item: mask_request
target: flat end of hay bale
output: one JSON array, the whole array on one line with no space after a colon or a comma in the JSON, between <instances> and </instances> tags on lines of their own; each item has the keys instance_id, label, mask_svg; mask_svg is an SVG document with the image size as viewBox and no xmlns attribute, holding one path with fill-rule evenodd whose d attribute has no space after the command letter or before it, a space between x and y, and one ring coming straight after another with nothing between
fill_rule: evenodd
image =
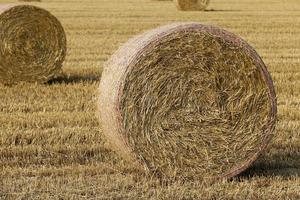
<instances>
[{"instance_id":1,"label":"flat end of hay bale","mask_svg":"<svg viewBox=\"0 0 300 200\"><path fill-rule=\"evenodd\" d=\"M238 37L221 29L196 23L179 23L158 28L136 37L132 39L117 51L106 64L103 73L100 86L99 109L103 131L111 145L120 155L131 162L138 163L140 167L164 177L174 177L204 179L227 178L234 176L247 168L261 153L266 147L273 135L276 119L276 99L273 84L265 65L255 50L244 41Z\"/></svg>"},{"instance_id":2,"label":"flat end of hay bale","mask_svg":"<svg viewBox=\"0 0 300 200\"><path fill-rule=\"evenodd\" d=\"M0 82L6 84L12 84L20 82L45 82L54 77L61 69L66 53L66 36L63 28L60 22L50 13L44 9L29 5L0 5L0 26L1 32L0 43L2 51L1 50L0 71Z\"/></svg>"}]
</instances>

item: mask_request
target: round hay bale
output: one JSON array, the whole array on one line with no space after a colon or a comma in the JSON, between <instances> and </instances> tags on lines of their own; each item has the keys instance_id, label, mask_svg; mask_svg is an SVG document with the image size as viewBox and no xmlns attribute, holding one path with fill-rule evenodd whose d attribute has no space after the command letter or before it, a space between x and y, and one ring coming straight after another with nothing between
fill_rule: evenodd
<instances>
[{"instance_id":1,"label":"round hay bale","mask_svg":"<svg viewBox=\"0 0 300 200\"><path fill-rule=\"evenodd\" d=\"M174 0L175 5L177 6L178 10L187 11L200 11L204 10L208 7L210 0Z\"/></svg>"},{"instance_id":2,"label":"round hay bale","mask_svg":"<svg viewBox=\"0 0 300 200\"><path fill-rule=\"evenodd\" d=\"M0 83L9 84L26 81L27 82L45 82L54 77L61 69L66 53L66 36L63 28L61 24L54 16L44 9L33 6L25 5L0 5L0 50Z\"/></svg>"},{"instance_id":3,"label":"round hay bale","mask_svg":"<svg viewBox=\"0 0 300 200\"><path fill-rule=\"evenodd\" d=\"M226 178L232 177L244 170L256 159L266 147L273 135L276 119L276 96L271 78L262 60L252 47L238 37L226 31L215 27L193 23L181 23L166 26L153 30L132 39L118 50L105 65L99 89L100 94L98 105L103 131L111 147L124 158L136 166L163 177L173 177L205 179Z\"/></svg>"}]
</instances>

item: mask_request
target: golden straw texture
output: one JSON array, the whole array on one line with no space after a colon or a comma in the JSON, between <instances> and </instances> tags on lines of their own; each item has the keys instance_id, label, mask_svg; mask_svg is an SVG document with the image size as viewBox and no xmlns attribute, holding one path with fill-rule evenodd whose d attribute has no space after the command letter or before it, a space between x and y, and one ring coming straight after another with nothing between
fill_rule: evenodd
<instances>
[{"instance_id":1,"label":"golden straw texture","mask_svg":"<svg viewBox=\"0 0 300 200\"><path fill-rule=\"evenodd\" d=\"M150 31L131 40L118 50L106 64L104 70L100 86L99 107L100 117L104 133L111 145L121 156L139 167L163 177L172 177L205 179L226 178L236 175L248 167L262 152L272 137L276 120L276 100L272 80L262 60L252 47L238 37L219 28L193 23L182 23L169 25Z\"/></svg>"},{"instance_id":2,"label":"golden straw texture","mask_svg":"<svg viewBox=\"0 0 300 200\"><path fill-rule=\"evenodd\" d=\"M174 0L174 2L179 10L188 11L200 11L204 10L208 7L210 0Z\"/></svg>"},{"instance_id":3,"label":"golden straw texture","mask_svg":"<svg viewBox=\"0 0 300 200\"><path fill-rule=\"evenodd\" d=\"M24 81L29 82L45 82L54 77L61 69L66 53L66 38L64 30L60 22L51 14L45 10L34 6L24 5L0 5L0 50L0 83L11 84Z\"/></svg>"}]
</instances>

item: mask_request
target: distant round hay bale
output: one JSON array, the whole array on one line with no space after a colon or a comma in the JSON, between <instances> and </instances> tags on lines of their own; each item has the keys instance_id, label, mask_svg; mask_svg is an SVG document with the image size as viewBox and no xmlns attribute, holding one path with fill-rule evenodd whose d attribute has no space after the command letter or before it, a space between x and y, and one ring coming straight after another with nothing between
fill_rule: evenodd
<instances>
[{"instance_id":1,"label":"distant round hay bale","mask_svg":"<svg viewBox=\"0 0 300 200\"><path fill-rule=\"evenodd\" d=\"M44 9L33 6L25 5L0 5L0 50L0 83L9 84L26 81L27 82L45 82L54 77L61 69L66 53L66 36L63 28L61 24L54 16Z\"/></svg>"},{"instance_id":2,"label":"distant round hay bale","mask_svg":"<svg viewBox=\"0 0 300 200\"><path fill-rule=\"evenodd\" d=\"M174 0L174 2L179 10L188 11L200 11L204 10L208 7L210 0Z\"/></svg>"},{"instance_id":3,"label":"distant round hay bale","mask_svg":"<svg viewBox=\"0 0 300 200\"><path fill-rule=\"evenodd\" d=\"M158 174L163 177L175 177L204 179L227 178L232 177L244 170L256 159L266 147L272 137L276 120L276 101L273 83L264 63L254 49L237 36L215 27L193 23L182 23L169 25L150 31L131 40L118 50L105 65L99 89L99 111L104 133L108 139L110 146L124 158L136 166Z\"/></svg>"}]
</instances>

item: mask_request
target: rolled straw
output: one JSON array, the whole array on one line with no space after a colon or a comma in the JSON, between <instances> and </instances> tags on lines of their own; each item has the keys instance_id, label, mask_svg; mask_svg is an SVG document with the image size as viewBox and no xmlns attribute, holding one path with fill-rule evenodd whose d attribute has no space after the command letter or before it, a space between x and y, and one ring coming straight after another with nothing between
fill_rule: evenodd
<instances>
[{"instance_id":1,"label":"rolled straw","mask_svg":"<svg viewBox=\"0 0 300 200\"><path fill-rule=\"evenodd\" d=\"M186 179L204 179L227 178L235 176L247 168L263 152L273 135L276 119L276 98L272 81L264 63L255 50L239 37L219 28L195 23L181 23L166 26L155 29L134 38L129 41L117 51L105 65L100 85L99 106L99 113L104 133L113 149L134 166L163 177L178 177Z\"/></svg>"},{"instance_id":2,"label":"rolled straw","mask_svg":"<svg viewBox=\"0 0 300 200\"><path fill-rule=\"evenodd\" d=\"M201 11L205 10L208 6L210 2L210 0L174 0L175 5L177 6L178 10L189 11Z\"/></svg>"},{"instance_id":3,"label":"rolled straw","mask_svg":"<svg viewBox=\"0 0 300 200\"><path fill-rule=\"evenodd\" d=\"M54 77L61 69L66 53L66 36L63 28L61 24L54 16L44 9L33 6L25 5L0 5L0 50L0 82L6 84L11 84L25 81L28 82L45 82Z\"/></svg>"}]
</instances>

